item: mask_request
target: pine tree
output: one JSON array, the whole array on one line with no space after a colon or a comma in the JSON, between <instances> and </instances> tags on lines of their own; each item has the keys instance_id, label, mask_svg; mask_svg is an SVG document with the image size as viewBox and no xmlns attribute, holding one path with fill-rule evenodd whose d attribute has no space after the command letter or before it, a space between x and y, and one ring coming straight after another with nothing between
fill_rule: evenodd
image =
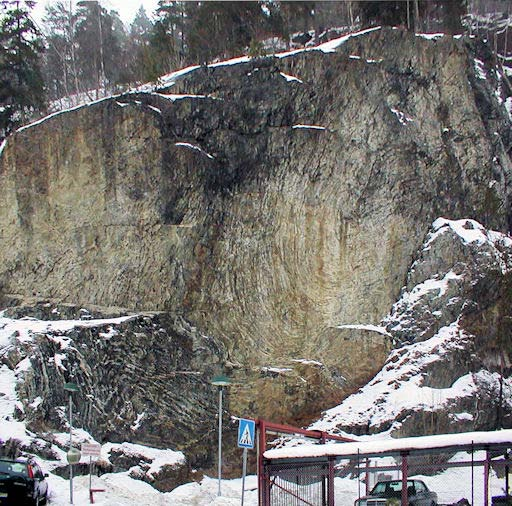
<instances>
[{"instance_id":1,"label":"pine tree","mask_svg":"<svg viewBox=\"0 0 512 506\"><path fill-rule=\"evenodd\" d=\"M79 8L76 14L76 24L75 39L77 47L77 62L80 74L80 81L85 89L97 89L97 96L101 90L112 87L122 79L122 45L125 39L124 28L115 10L109 13L96 1L78 1Z\"/></svg>"},{"instance_id":2,"label":"pine tree","mask_svg":"<svg viewBox=\"0 0 512 506\"><path fill-rule=\"evenodd\" d=\"M34 2L30 1L2 0L1 5L7 8L0 22L0 136L5 136L36 112L44 110L45 104L44 84L39 62L43 49L39 33L29 15L30 9L34 6Z\"/></svg>"},{"instance_id":3,"label":"pine tree","mask_svg":"<svg viewBox=\"0 0 512 506\"><path fill-rule=\"evenodd\" d=\"M153 29L153 25L150 20L142 4L135 16L130 28L127 43L127 47L125 52L126 56L128 77L128 82L139 82L143 80L147 77L146 64L148 57L151 33Z\"/></svg>"},{"instance_id":4,"label":"pine tree","mask_svg":"<svg viewBox=\"0 0 512 506\"><path fill-rule=\"evenodd\" d=\"M105 72L108 83L112 86L118 87L129 81L129 59L127 58L128 38L125 27L117 11L111 10L106 17L103 33L105 47L104 51L105 65Z\"/></svg>"},{"instance_id":5,"label":"pine tree","mask_svg":"<svg viewBox=\"0 0 512 506\"><path fill-rule=\"evenodd\" d=\"M182 65L184 60L186 9L184 2L171 2L164 0L159 0L157 11L157 18L152 28L149 38L148 44L144 47L141 58L143 66L143 71L144 79L148 81L155 81L161 76Z\"/></svg>"},{"instance_id":6,"label":"pine tree","mask_svg":"<svg viewBox=\"0 0 512 506\"><path fill-rule=\"evenodd\" d=\"M159 0L159 5L157 9L157 13L161 22L165 26L167 35L172 39L172 43L176 50L176 54L179 63L184 63L186 40L190 18L189 13L190 9L194 9L197 2L172 1L164 0Z\"/></svg>"},{"instance_id":7,"label":"pine tree","mask_svg":"<svg viewBox=\"0 0 512 506\"><path fill-rule=\"evenodd\" d=\"M410 9L411 8L409 0L403 1L365 1L359 2L357 6L361 17L363 27L379 25L410 27L411 22Z\"/></svg>"},{"instance_id":8,"label":"pine tree","mask_svg":"<svg viewBox=\"0 0 512 506\"><path fill-rule=\"evenodd\" d=\"M145 80L151 81L155 81L161 76L169 72L178 66L179 58L177 54L175 41L168 33L167 24L165 19L158 19L155 23L149 41L149 45L144 48L143 57L143 67Z\"/></svg>"},{"instance_id":9,"label":"pine tree","mask_svg":"<svg viewBox=\"0 0 512 506\"><path fill-rule=\"evenodd\" d=\"M189 61L199 63L211 61L215 58L231 57L246 51L252 40L256 38L256 34L261 30L261 26L268 21L258 2L245 2L235 1L231 2L212 1L208 2L188 3L188 17L190 22L187 40Z\"/></svg>"},{"instance_id":10,"label":"pine tree","mask_svg":"<svg viewBox=\"0 0 512 506\"><path fill-rule=\"evenodd\" d=\"M45 34L47 48L44 63L44 72L48 95L49 99L56 99L73 94L79 94L79 88L75 53L74 49L73 14L69 9L64 1L60 0L45 7L45 15L43 19L43 30Z\"/></svg>"},{"instance_id":11,"label":"pine tree","mask_svg":"<svg viewBox=\"0 0 512 506\"><path fill-rule=\"evenodd\" d=\"M451 34L459 34L463 32L462 22L462 18L467 12L467 0L439 0L435 2L440 13L440 16L443 20L444 30Z\"/></svg>"},{"instance_id":12,"label":"pine tree","mask_svg":"<svg viewBox=\"0 0 512 506\"><path fill-rule=\"evenodd\" d=\"M136 41L140 44L144 44L149 38L149 34L153 26L143 6L141 5L136 14L130 26L130 36Z\"/></svg>"},{"instance_id":13,"label":"pine tree","mask_svg":"<svg viewBox=\"0 0 512 506\"><path fill-rule=\"evenodd\" d=\"M430 0L424 3L417 0L395 1L375 1L362 1L357 4L358 11L361 17L363 26L386 25L396 26L400 25L410 30L420 31L431 28L433 22L439 30L454 34L462 32L461 18L467 11L467 0Z\"/></svg>"}]
</instances>

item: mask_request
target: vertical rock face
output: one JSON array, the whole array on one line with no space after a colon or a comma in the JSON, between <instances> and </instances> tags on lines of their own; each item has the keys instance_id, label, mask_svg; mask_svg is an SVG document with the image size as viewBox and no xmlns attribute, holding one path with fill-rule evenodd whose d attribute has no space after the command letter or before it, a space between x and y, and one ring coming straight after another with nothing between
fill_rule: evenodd
<instances>
[{"instance_id":1,"label":"vertical rock face","mask_svg":"<svg viewBox=\"0 0 512 506\"><path fill-rule=\"evenodd\" d=\"M291 422L307 418L369 379L384 361L390 344L385 338L363 333L359 337L336 328L341 323L377 323L389 310L404 283L412 259L433 220L439 216L472 218L503 232L509 225L510 122L492 89L495 71L475 61L476 55L464 41L446 37L430 40L395 30L377 30L349 38L336 47L225 65L202 67L183 75L172 87L149 94L125 95L52 117L11 137L0 160L0 283L4 294L141 310L162 310L181 315L204 333L221 339L226 349L226 364L237 381L230 404L234 410Z\"/></svg>"}]
</instances>

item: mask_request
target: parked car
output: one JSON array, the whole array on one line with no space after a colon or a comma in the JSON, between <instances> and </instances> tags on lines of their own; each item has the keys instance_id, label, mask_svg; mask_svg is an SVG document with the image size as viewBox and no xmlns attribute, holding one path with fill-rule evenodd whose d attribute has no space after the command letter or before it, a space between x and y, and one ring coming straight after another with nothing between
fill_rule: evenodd
<instances>
[{"instance_id":1,"label":"parked car","mask_svg":"<svg viewBox=\"0 0 512 506\"><path fill-rule=\"evenodd\" d=\"M376 484L369 495L355 501L354 506L383 506L400 505L402 494L402 480L389 480L387 481L381 481ZM407 494L409 506L437 506L437 494L429 490L423 481L417 480L407 480Z\"/></svg>"},{"instance_id":2,"label":"parked car","mask_svg":"<svg viewBox=\"0 0 512 506\"><path fill-rule=\"evenodd\" d=\"M45 479L49 474L44 474L37 463L31 459L9 459L4 457L0 457L0 505L18 506L24 505L37 506L44 505L47 501L48 485Z\"/></svg>"}]
</instances>

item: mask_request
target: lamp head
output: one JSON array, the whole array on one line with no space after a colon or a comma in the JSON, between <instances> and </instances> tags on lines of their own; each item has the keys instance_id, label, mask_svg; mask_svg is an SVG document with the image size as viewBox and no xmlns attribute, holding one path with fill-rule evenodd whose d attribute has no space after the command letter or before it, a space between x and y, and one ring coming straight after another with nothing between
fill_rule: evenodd
<instances>
[{"instance_id":1,"label":"lamp head","mask_svg":"<svg viewBox=\"0 0 512 506\"><path fill-rule=\"evenodd\" d=\"M70 393L79 391L79 388L77 384L70 382L64 384L64 390L70 392Z\"/></svg>"},{"instance_id":2,"label":"lamp head","mask_svg":"<svg viewBox=\"0 0 512 506\"><path fill-rule=\"evenodd\" d=\"M223 375L219 375L214 377L213 377L210 383L215 386L224 387L231 385L231 381L227 376Z\"/></svg>"}]
</instances>

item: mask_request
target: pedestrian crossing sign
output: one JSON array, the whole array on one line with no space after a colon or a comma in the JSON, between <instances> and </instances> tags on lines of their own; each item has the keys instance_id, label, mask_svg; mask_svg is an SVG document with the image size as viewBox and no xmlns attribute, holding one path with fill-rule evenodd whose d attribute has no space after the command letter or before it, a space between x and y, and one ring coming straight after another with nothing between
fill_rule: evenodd
<instances>
[{"instance_id":1,"label":"pedestrian crossing sign","mask_svg":"<svg viewBox=\"0 0 512 506\"><path fill-rule=\"evenodd\" d=\"M239 419L238 436L238 447L245 448L253 449L255 440L255 421L247 419Z\"/></svg>"}]
</instances>

